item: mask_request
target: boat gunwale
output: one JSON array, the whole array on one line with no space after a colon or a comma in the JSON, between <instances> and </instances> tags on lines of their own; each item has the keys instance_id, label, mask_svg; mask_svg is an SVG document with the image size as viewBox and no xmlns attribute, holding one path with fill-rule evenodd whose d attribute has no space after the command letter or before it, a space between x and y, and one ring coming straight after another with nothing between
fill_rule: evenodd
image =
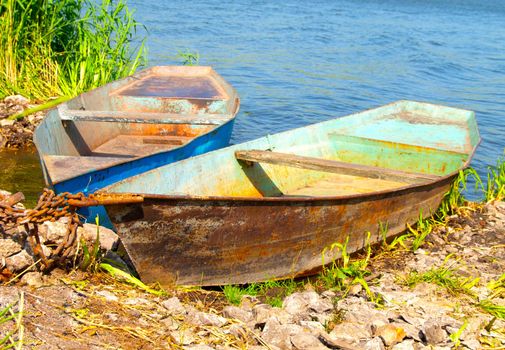
<instances>
[{"instance_id":1,"label":"boat gunwale","mask_svg":"<svg viewBox=\"0 0 505 350\"><path fill-rule=\"evenodd\" d=\"M358 199L365 200L371 200L375 197L383 197L389 195L400 195L410 190L422 190L425 188L451 180L458 175L462 169L468 168L469 160L464 167L438 179L418 184L403 186L393 189L346 195L334 196L299 196L295 195L291 196L267 197L252 197L230 196L203 196L181 195L148 194L140 193L118 192L108 192L106 188L100 190L95 193L99 195L101 194L134 195L141 196L146 200L186 201L219 202L251 202L264 203L268 202L281 203L311 202L346 201ZM127 201L122 204L129 204ZM132 201L130 204L137 203Z\"/></svg>"}]
</instances>

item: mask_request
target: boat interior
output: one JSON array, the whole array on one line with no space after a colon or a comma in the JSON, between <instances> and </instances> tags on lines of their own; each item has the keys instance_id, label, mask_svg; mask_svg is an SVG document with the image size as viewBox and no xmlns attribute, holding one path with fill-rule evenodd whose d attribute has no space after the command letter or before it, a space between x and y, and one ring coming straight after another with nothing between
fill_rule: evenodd
<instances>
[{"instance_id":1,"label":"boat interior","mask_svg":"<svg viewBox=\"0 0 505 350\"><path fill-rule=\"evenodd\" d=\"M466 164L480 140L472 112L449 108L437 109L432 105L402 101L377 109L269 136L188 159L153 170L122 181L106 188L105 192L137 193L174 196L225 197L315 197L356 195L391 190L407 186L432 182L457 171Z\"/></svg>"},{"instance_id":2,"label":"boat interior","mask_svg":"<svg viewBox=\"0 0 505 350\"><path fill-rule=\"evenodd\" d=\"M239 103L236 91L214 71L209 67L153 67L138 74L85 93L59 106L50 112L36 132L35 141L40 154L50 174L52 182L58 182L99 167L106 167L121 163L127 160L165 151L184 146L195 138L207 133L234 118Z\"/></svg>"}]
</instances>

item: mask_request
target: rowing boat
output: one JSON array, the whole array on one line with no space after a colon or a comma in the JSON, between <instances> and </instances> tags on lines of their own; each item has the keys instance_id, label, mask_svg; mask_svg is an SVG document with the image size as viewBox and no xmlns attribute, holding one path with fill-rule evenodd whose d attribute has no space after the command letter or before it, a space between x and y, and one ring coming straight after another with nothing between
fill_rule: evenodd
<instances>
[{"instance_id":1,"label":"rowing boat","mask_svg":"<svg viewBox=\"0 0 505 350\"><path fill-rule=\"evenodd\" d=\"M189 157L227 146L231 135L234 118L239 108L239 99L235 90L210 67L182 66L161 66L147 69L121 80L113 82L72 99L51 110L35 131L34 141L39 153L46 183L58 193L65 192L75 193L80 192L90 193L125 178Z\"/></svg>"},{"instance_id":2,"label":"rowing boat","mask_svg":"<svg viewBox=\"0 0 505 350\"><path fill-rule=\"evenodd\" d=\"M411 101L399 101L382 107L261 138L174 163L121 181L98 192L106 196L137 194L131 203L109 203L106 209L130 257L143 281L186 285L215 285L245 283L307 275L321 268L322 264L340 256L340 251L326 248L337 242L342 244L348 239L347 252L353 252L382 239L380 227L388 227L387 237L397 235L417 220L420 212L426 217L435 211L461 169L467 167L480 139L474 113L465 110Z\"/></svg>"}]
</instances>

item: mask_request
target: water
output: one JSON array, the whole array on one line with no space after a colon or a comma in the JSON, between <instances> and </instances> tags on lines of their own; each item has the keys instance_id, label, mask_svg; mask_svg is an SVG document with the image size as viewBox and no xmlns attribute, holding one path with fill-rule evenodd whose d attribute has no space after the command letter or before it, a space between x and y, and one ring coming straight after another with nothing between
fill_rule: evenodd
<instances>
[{"instance_id":1,"label":"water","mask_svg":"<svg viewBox=\"0 0 505 350\"><path fill-rule=\"evenodd\" d=\"M289 0L280 2L238 0L230 3L216 0L195 0L184 2L163 2L152 0L129 0L129 6L136 9L136 18L149 29L147 44L150 65L178 64L182 61L174 56L177 51L199 51L201 65L211 65L235 87L241 96L241 111L237 117L231 143L238 143L265 135L356 112L401 99L425 101L474 110L477 115L482 141L472 164L481 174L502 155L505 147L505 61L505 1L501 0L329 0L313 1Z\"/></svg>"},{"instance_id":2,"label":"water","mask_svg":"<svg viewBox=\"0 0 505 350\"><path fill-rule=\"evenodd\" d=\"M37 154L33 152L19 151L0 151L0 189L7 190L14 193L20 191L24 193L26 199L23 203L29 207L33 207L44 186L44 181L40 166L39 160Z\"/></svg>"},{"instance_id":3,"label":"water","mask_svg":"<svg viewBox=\"0 0 505 350\"><path fill-rule=\"evenodd\" d=\"M505 1L449 0L384 0L258 1L239 0L231 3L214 0L195 0L183 2L162 2L151 0L130 0L129 5L136 9L136 18L149 29L148 40L150 66L178 63L172 53L179 51L199 51L202 65L211 65L236 87L241 97L241 111L237 118L232 138L234 144L272 133L356 112L401 99L411 99L476 110L482 141L472 164L481 174L502 155L505 145L505 59Z\"/></svg>"}]
</instances>

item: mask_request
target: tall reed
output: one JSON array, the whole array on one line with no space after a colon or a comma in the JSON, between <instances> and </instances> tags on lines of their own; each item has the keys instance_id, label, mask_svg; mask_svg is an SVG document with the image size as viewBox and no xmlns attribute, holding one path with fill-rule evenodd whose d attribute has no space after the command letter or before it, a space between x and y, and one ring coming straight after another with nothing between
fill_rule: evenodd
<instances>
[{"instance_id":1,"label":"tall reed","mask_svg":"<svg viewBox=\"0 0 505 350\"><path fill-rule=\"evenodd\" d=\"M19 93L37 100L44 100L56 96L72 96L130 74L143 64L145 51L143 41L136 41L135 37L139 24L134 20L132 11L128 9L124 0L102 0L98 2L91 0L0 0L0 97L12 94ZM134 42L139 43L135 48Z\"/></svg>"}]
</instances>

